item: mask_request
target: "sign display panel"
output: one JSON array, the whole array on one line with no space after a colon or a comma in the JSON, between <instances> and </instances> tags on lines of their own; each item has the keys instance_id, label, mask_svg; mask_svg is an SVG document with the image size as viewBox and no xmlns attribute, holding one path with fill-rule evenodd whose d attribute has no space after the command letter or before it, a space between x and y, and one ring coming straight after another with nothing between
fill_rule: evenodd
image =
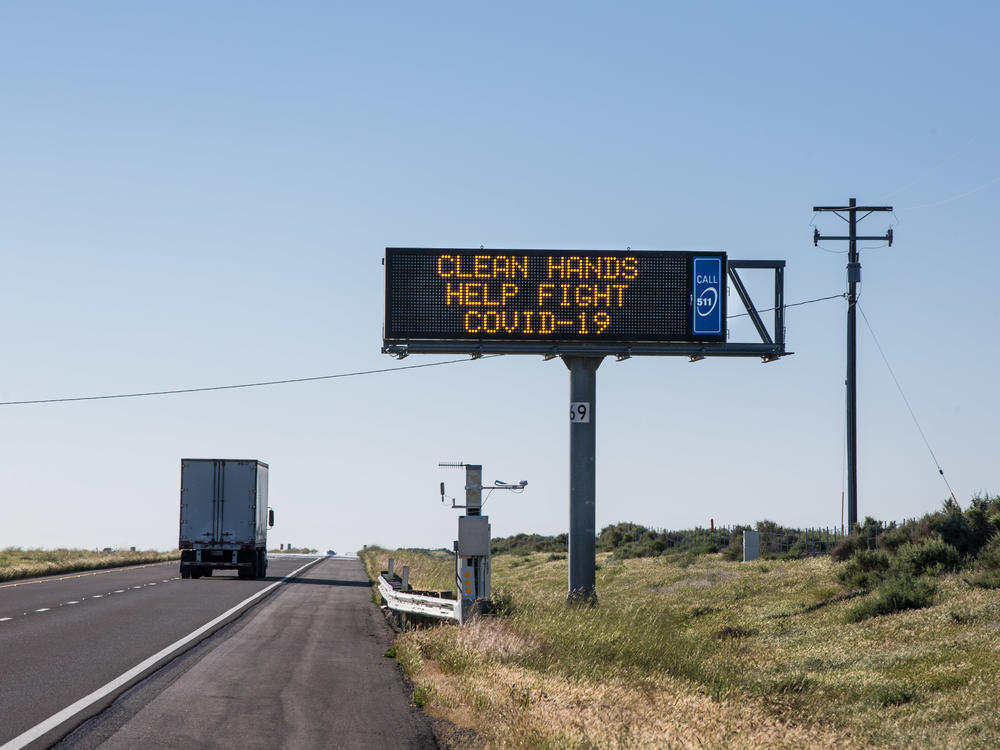
<instances>
[{"instance_id":1,"label":"sign display panel","mask_svg":"<svg viewBox=\"0 0 1000 750\"><path fill-rule=\"evenodd\" d=\"M653 251L484 250L473 249L385 248L386 308L384 334L385 341L430 340L465 340L521 342L725 342L726 254Z\"/></svg>"}]
</instances>

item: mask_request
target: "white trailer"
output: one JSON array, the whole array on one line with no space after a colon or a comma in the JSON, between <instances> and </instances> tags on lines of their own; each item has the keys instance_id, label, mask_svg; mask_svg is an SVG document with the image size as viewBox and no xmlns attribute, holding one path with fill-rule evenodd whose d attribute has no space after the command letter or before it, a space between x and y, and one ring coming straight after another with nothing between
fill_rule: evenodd
<instances>
[{"instance_id":1,"label":"white trailer","mask_svg":"<svg viewBox=\"0 0 1000 750\"><path fill-rule=\"evenodd\" d=\"M268 465L257 460L207 459L181 459L180 523L179 546L181 553L180 571L182 578L198 578L211 575L215 569L236 569L240 579L252 579L265 576L267 568L267 531L274 521L273 511L268 508Z\"/></svg>"}]
</instances>

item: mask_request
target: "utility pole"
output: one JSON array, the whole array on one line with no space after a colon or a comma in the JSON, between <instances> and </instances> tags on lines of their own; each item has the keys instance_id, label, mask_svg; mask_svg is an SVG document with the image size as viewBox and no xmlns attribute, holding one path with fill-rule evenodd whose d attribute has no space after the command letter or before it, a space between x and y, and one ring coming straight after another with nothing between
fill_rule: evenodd
<instances>
[{"instance_id":1,"label":"utility pole","mask_svg":"<svg viewBox=\"0 0 1000 750\"><path fill-rule=\"evenodd\" d=\"M856 316L857 286L861 280L861 266L856 242L865 240L887 241L890 247L893 241L893 232L890 227L884 236L857 236L857 223L874 212L893 212L893 206L856 206L856 198L850 198L848 206L813 206L814 212L832 212L849 223L849 232L847 236L820 235L819 230L814 230L814 246L821 240L847 240L849 244L849 255L847 267L848 277L847 359L846 396L847 426L847 486L848 498L847 521L848 533L853 532L857 524L857 457ZM864 213L859 219L858 212Z\"/></svg>"}]
</instances>

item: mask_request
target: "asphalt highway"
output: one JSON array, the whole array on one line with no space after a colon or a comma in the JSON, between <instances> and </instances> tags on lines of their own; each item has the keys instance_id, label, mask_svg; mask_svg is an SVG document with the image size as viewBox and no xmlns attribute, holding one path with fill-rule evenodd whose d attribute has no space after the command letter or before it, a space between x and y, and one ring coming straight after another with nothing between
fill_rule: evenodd
<instances>
[{"instance_id":1,"label":"asphalt highway","mask_svg":"<svg viewBox=\"0 0 1000 750\"><path fill-rule=\"evenodd\" d=\"M181 580L176 562L67 575L0 584L0 747L124 674L237 605L310 561L302 558L272 559L266 580L239 581L233 572L195 580ZM78 715L70 725L103 708L115 696L113 692ZM58 730L33 743L44 747L59 734Z\"/></svg>"},{"instance_id":2,"label":"asphalt highway","mask_svg":"<svg viewBox=\"0 0 1000 750\"><path fill-rule=\"evenodd\" d=\"M0 590L0 619L0 651L0 750L24 746L82 750L149 747L164 748L437 748L430 721L412 705L395 661L384 657L393 637L378 608L371 603L371 589L359 559L334 557L316 560L271 559L269 580L239 581L233 574L181 581L175 562L64 580L47 579ZM39 725L74 703L268 587L273 587L261 599L147 669L92 706L32 739Z\"/></svg>"}]
</instances>

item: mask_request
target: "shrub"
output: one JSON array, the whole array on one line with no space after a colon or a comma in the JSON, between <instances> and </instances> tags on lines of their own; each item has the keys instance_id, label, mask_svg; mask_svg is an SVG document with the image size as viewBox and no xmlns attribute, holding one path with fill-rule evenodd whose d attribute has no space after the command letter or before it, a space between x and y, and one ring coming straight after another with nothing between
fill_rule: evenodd
<instances>
[{"instance_id":1,"label":"shrub","mask_svg":"<svg viewBox=\"0 0 1000 750\"><path fill-rule=\"evenodd\" d=\"M729 542L724 554L726 559L732 561L741 561L743 557L743 530L750 530L750 526L737 526L731 530Z\"/></svg>"},{"instance_id":2,"label":"shrub","mask_svg":"<svg viewBox=\"0 0 1000 750\"><path fill-rule=\"evenodd\" d=\"M981 567L991 569L1000 570L1000 534L995 534L980 550L976 560L977 564Z\"/></svg>"},{"instance_id":3,"label":"shrub","mask_svg":"<svg viewBox=\"0 0 1000 750\"><path fill-rule=\"evenodd\" d=\"M993 530L992 532L993 534L1000 533L1000 509L992 510L988 515L988 520L990 525Z\"/></svg>"},{"instance_id":4,"label":"shrub","mask_svg":"<svg viewBox=\"0 0 1000 750\"><path fill-rule=\"evenodd\" d=\"M970 585L986 589L1000 589L1000 570L978 570L971 573L968 577L964 579Z\"/></svg>"},{"instance_id":5,"label":"shrub","mask_svg":"<svg viewBox=\"0 0 1000 750\"><path fill-rule=\"evenodd\" d=\"M867 543L865 539L858 535L844 536L840 540L832 549L830 554L833 559L838 562L845 562L854 556L857 551L867 549Z\"/></svg>"},{"instance_id":6,"label":"shrub","mask_svg":"<svg viewBox=\"0 0 1000 750\"><path fill-rule=\"evenodd\" d=\"M931 538L920 544L905 544L900 547L897 556L895 568L914 577L922 575L926 573L937 574L956 571L961 567L962 557L954 546L940 539Z\"/></svg>"},{"instance_id":7,"label":"shrub","mask_svg":"<svg viewBox=\"0 0 1000 750\"><path fill-rule=\"evenodd\" d=\"M904 523L903 525L886 530L879 538L879 548L888 552L896 552L903 544L917 542L915 535L916 525L912 523Z\"/></svg>"},{"instance_id":8,"label":"shrub","mask_svg":"<svg viewBox=\"0 0 1000 750\"><path fill-rule=\"evenodd\" d=\"M993 589L1000 588L1000 534L994 536L980 550L969 576L965 579L968 584L982 588Z\"/></svg>"},{"instance_id":9,"label":"shrub","mask_svg":"<svg viewBox=\"0 0 1000 750\"><path fill-rule=\"evenodd\" d=\"M564 533L554 536L547 536L521 533L513 536L493 539L491 545L491 554L511 553L521 555L526 555L537 552L544 552L555 553L566 552L568 548L568 535Z\"/></svg>"},{"instance_id":10,"label":"shrub","mask_svg":"<svg viewBox=\"0 0 1000 750\"><path fill-rule=\"evenodd\" d=\"M847 622L857 622L875 616L890 614L910 609L917 609L931 606L937 589L934 583L926 579L918 579L904 573L899 573L888 579L880 585L875 596L855 606L848 612Z\"/></svg>"},{"instance_id":11,"label":"shrub","mask_svg":"<svg viewBox=\"0 0 1000 750\"><path fill-rule=\"evenodd\" d=\"M950 499L945 502L943 510L935 516L934 527L943 541L959 551L962 555L973 554L978 549L975 538L967 517L963 514L958 506Z\"/></svg>"},{"instance_id":12,"label":"shrub","mask_svg":"<svg viewBox=\"0 0 1000 750\"><path fill-rule=\"evenodd\" d=\"M844 537L829 551L835 561L844 562L851 558L858 550L878 548L882 537L887 531L885 524L870 517L866 517L863 523L859 524L850 535Z\"/></svg>"},{"instance_id":13,"label":"shrub","mask_svg":"<svg viewBox=\"0 0 1000 750\"><path fill-rule=\"evenodd\" d=\"M880 550L859 549L837 572L837 576L840 581L851 588L869 591L875 588L885 579L890 567L890 562L888 554Z\"/></svg>"},{"instance_id":14,"label":"shrub","mask_svg":"<svg viewBox=\"0 0 1000 750\"><path fill-rule=\"evenodd\" d=\"M694 555L714 554L718 552L719 550L717 545L711 542L703 542L691 548L690 552Z\"/></svg>"},{"instance_id":15,"label":"shrub","mask_svg":"<svg viewBox=\"0 0 1000 750\"><path fill-rule=\"evenodd\" d=\"M600 532L596 541L597 551L610 552L627 543L635 542L637 536L647 532L646 527L633 523L624 522L604 527Z\"/></svg>"},{"instance_id":16,"label":"shrub","mask_svg":"<svg viewBox=\"0 0 1000 750\"><path fill-rule=\"evenodd\" d=\"M989 502L978 498L974 498L971 506L965 512L971 544L969 549L964 553L974 555L988 542L994 531L989 515L990 507Z\"/></svg>"},{"instance_id":17,"label":"shrub","mask_svg":"<svg viewBox=\"0 0 1000 750\"><path fill-rule=\"evenodd\" d=\"M731 541L727 547L724 554L725 558L730 561L740 561L743 557L743 549L742 536L736 541Z\"/></svg>"}]
</instances>

